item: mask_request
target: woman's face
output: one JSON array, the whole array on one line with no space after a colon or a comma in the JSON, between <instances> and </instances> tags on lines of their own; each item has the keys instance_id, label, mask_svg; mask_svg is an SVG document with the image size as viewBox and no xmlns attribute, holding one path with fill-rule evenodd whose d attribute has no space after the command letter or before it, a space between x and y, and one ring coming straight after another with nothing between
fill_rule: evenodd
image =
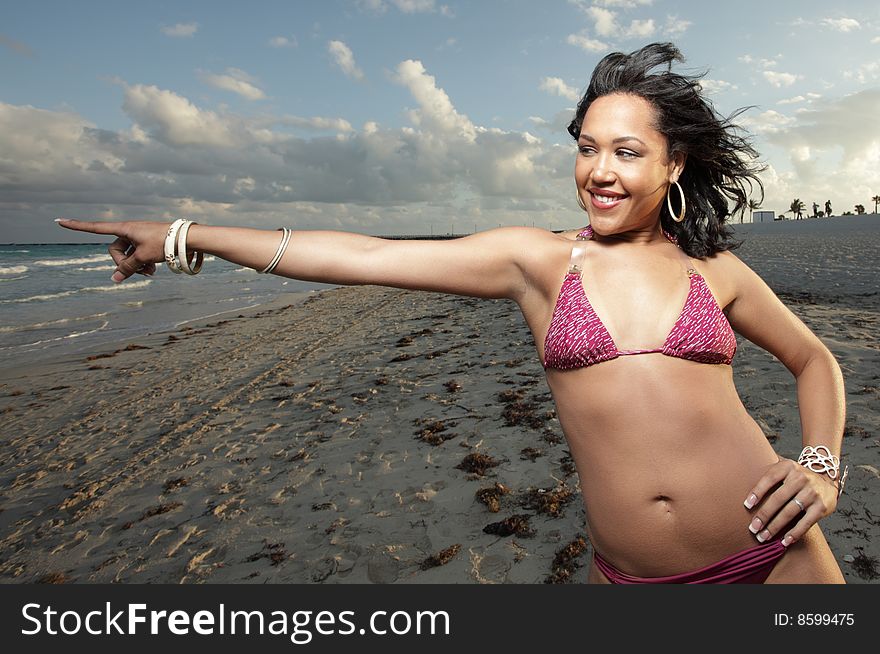
<instances>
[{"instance_id":1,"label":"woman's face","mask_svg":"<svg viewBox=\"0 0 880 654\"><path fill-rule=\"evenodd\" d=\"M605 235L649 228L656 225L669 183L677 180L683 168L685 157L678 152L671 161L668 157L666 138L654 128L654 109L650 103L639 96L627 94L613 94L598 98L590 105L582 123L575 168L575 177L579 194L589 211L590 223L599 234Z\"/></svg>"}]
</instances>

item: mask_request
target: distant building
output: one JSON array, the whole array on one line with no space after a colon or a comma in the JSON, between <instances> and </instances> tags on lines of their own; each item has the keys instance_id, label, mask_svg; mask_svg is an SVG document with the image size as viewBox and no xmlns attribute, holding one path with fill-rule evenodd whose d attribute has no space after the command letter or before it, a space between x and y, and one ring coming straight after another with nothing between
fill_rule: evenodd
<instances>
[{"instance_id":1,"label":"distant building","mask_svg":"<svg viewBox=\"0 0 880 654\"><path fill-rule=\"evenodd\" d=\"M771 210L757 210L753 212L753 222L757 223L760 222L771 222L776 219L775 216L775 212Z\"/></svg>"}]
</instances>

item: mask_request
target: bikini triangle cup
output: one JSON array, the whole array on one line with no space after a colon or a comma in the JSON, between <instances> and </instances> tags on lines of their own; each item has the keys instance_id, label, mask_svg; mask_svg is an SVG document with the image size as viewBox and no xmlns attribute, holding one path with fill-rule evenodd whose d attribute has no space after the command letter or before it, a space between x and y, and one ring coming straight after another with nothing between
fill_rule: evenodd
<instances>
[{"instance_id":1,"label":"bikini triangle cup","mask_svg":"<svg viewBox=\"0 0 880 654\"><path fill-rule=\"evenodd\" d=\"M694 268L689 268L690 287L682 309L663 346L659 348L620 351L589 301L581 279L581 272L578 266L571 266L563 281L545 340L544 367L563 370L586 367L625 355L657 353L707 364L731 364L737 348L735 333L702 276ZM578 240L592 239L592 228L588 226L578 234ZM677 246L677 239L664 229L663 234Z\"/></svg>"}]
</instances>

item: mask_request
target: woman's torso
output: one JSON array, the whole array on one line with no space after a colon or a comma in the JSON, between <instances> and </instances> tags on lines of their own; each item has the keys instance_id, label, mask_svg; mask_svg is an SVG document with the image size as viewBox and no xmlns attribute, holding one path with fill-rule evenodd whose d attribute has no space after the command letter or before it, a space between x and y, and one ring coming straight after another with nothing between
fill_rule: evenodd
<instances>
[{"instance_id":1,"label":"woman's torso","mask_svg":"<svg viewBox=\"0 0 880 654\"><path fill-rule=\"evenodd\" d=\"M547 369L547 380L557 406L557 413L580 477L591 541L607 560L629 573L645 577L674 574L709 564L733 552L758 543L747 529L751 516L742 503L752 486L778 458L738 397L729 365L699 363L656 352L616 358L573 370ZM591 305L621 351L660 347L679 315L690 285L680 253L671 242L642 247L625 244L609 246L588 242L583 262L583 282ZM533 291L519 303L543 361L546 336L575 240L576 230L547 241L546 264L530 281ZM734 282L720 273L716 257L690 259L722 309L735 297Z\"/></svg>"}]
</instances>

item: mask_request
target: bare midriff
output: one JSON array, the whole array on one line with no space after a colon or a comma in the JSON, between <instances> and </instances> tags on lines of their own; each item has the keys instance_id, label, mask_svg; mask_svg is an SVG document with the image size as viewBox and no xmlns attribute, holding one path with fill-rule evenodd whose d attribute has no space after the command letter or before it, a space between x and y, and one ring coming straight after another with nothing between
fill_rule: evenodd
<instances>
[{"instance_id":1,"label":"bare midriff","mask_svg":"<svg viewBox=\"0 0 880 654\"><path fill-rule=\"evenodd\" d=\"M747 528L752 516L743 503L752 487L778 458L762 431L743 406L733 382L731 366L704 364L652 352L635 356L624 356L585 368L570 370L546 369L548 384L554 397L561 426L577 468L586 509L588 535L596 551L625 573L647 577L673 575L702 567L740 550L759 544Z\"/></svg>"}]
</instances>

